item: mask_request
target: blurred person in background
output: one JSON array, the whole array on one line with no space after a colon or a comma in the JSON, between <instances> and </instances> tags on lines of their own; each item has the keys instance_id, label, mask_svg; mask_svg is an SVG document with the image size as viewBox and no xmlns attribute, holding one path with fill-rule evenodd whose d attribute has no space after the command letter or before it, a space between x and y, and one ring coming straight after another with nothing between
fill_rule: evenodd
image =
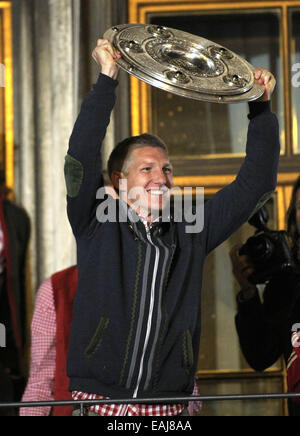
<instances>
[{"instance_id":1,"label":"blurred person in background","mask_svg":"<svg viewBox=\"0 0 300 436\"><path fill-rule=\"evenodd\" d=\"M5 173L1 168L0 173L0 323L5 326L6 336L6 346L0 349L0 402L20 401L25 386L24 363L24 352L26 325L26 281L25 276L27 250L30 236L30 220L25 210L8 199L9 191L5 184ZM14 410L7 410L5 409L0 412L0 416L14 414Z\"/></svg>"},{"instance_id":2,"label":"blurred person in background","mask_svg":"<svg viewBox=\"0 0 300 436\"><path fill-rule=\"evenodd\" d=\"M300 393L300 345L298 329L300 330L300 194L300 176L294 186L291 200L287 215L287 228L292 240L291 253L296 266L292 271L284 272L280 271L275 272L264 288L262 302L257 287L250 279L255 270L253 264L248 256L240 255L241 245L234 246L230 254L234 274L240 286L240 291L237 297L238 311L236 318L236 326L242 351L249 365L256 371L263 371L276 363L282 355L286 363L288 379L288 392ZM289 400L289 412L291 416L300 416L300 405L299 400Z\"/></svg>"}]
</instances>

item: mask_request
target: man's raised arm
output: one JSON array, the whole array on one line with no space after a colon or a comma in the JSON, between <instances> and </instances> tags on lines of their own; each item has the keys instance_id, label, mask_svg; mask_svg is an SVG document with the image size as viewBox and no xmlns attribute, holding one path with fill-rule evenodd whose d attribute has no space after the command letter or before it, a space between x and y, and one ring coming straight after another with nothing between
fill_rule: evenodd
<instances>
[{"instance_id":1,"label":"man's raised arm","mask_svg":"<svg viewBox=\"0 0 300 436\"><path fill-rule=\"evenodd\" d=\"M65 161L65 175L67 191L68 215L75 236L81 235L87 230L90 223L93 218L96 200L96 193L99 187L103 186L101 151L101 147L110 119L110 115L115 102L115 89L117 85L118 67L115 61L120 55L107 40L98 39L97 46L91 54L101 69L101 73L96 84L86 97L81 107L81 110L76 122L70 139L68 152Z\"/></svg>"},{"instance_id":2,"label":"man's raised arm","mask_svg":"<svg viewBox=\"0 0 300 436\"><path fill-rule=\"evenodd\" d=\"M278 165L280 152L279 129L277 117L270 110L270 99L275 87L276 81L272 74L265 69L257 69L255 73L256 83L263 85L265 89L264 95L257 101L249 103L250 111L250 124L248 130L246 157L235 181L220 191L206 204L205 211L206 241L206 252L208 253L224 241L242 225L258 208L262 206L276 188Z\"/></svg>"}]
</instances>

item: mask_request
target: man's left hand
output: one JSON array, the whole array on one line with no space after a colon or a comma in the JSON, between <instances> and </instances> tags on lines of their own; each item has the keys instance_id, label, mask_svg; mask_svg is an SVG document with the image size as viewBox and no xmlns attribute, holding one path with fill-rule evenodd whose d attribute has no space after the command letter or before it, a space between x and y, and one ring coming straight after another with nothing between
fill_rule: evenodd
<instances>
[{"instance_id":1,"label":"man's left hand","mask_svg":"<svg viewBox=\"0 0 300 436\"><path fill-rule=\"evenodd\" d=\"M276 80L272 73L270 73L267 69L263 68L256 68L254 75L256 84L264 86L265 90L264 94L256 101L269 101L274 90L276 85Z\"/></svg>"}]
</instances>

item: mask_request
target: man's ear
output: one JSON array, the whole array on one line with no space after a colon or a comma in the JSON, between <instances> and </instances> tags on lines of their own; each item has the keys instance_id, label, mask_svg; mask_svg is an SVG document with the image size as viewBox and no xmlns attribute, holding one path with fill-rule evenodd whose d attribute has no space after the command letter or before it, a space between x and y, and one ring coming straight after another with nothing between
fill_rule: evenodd
<instances>
[{"instance_id":1,"label":"man's ear","mask_svg":"<svg viewBox=\"0 0 300 436\"><path fill-rule=\"evenodd\" d=\"M123 173L118 171L114 171L111 175L111 180L114 187L117 191L119 191L120 185L120 181L123 177Z\"/></svg>"}]
</instances>

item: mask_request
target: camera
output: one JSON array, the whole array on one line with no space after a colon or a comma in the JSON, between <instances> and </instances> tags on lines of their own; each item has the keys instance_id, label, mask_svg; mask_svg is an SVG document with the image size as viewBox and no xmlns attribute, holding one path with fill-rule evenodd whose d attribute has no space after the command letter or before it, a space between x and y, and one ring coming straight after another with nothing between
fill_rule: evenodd
<instances>
[{"instance_id":1,"label":"camera","mask_svg":"<svg viewBox=\"0 0 300 436\"><path fill-rule=\"evenodd\" d=\"M293 253L293 240L290 234L285 231L276 231L270 230L267 226L269 219L269 213L264 205L248 222L257 229L255 235L249 238L239 252L240 255L247 255L254 269L254 271L249 278L249 281L254 284L264 284L277 274L294 272L296 268Z\"/></svg>"}]
</instances>

